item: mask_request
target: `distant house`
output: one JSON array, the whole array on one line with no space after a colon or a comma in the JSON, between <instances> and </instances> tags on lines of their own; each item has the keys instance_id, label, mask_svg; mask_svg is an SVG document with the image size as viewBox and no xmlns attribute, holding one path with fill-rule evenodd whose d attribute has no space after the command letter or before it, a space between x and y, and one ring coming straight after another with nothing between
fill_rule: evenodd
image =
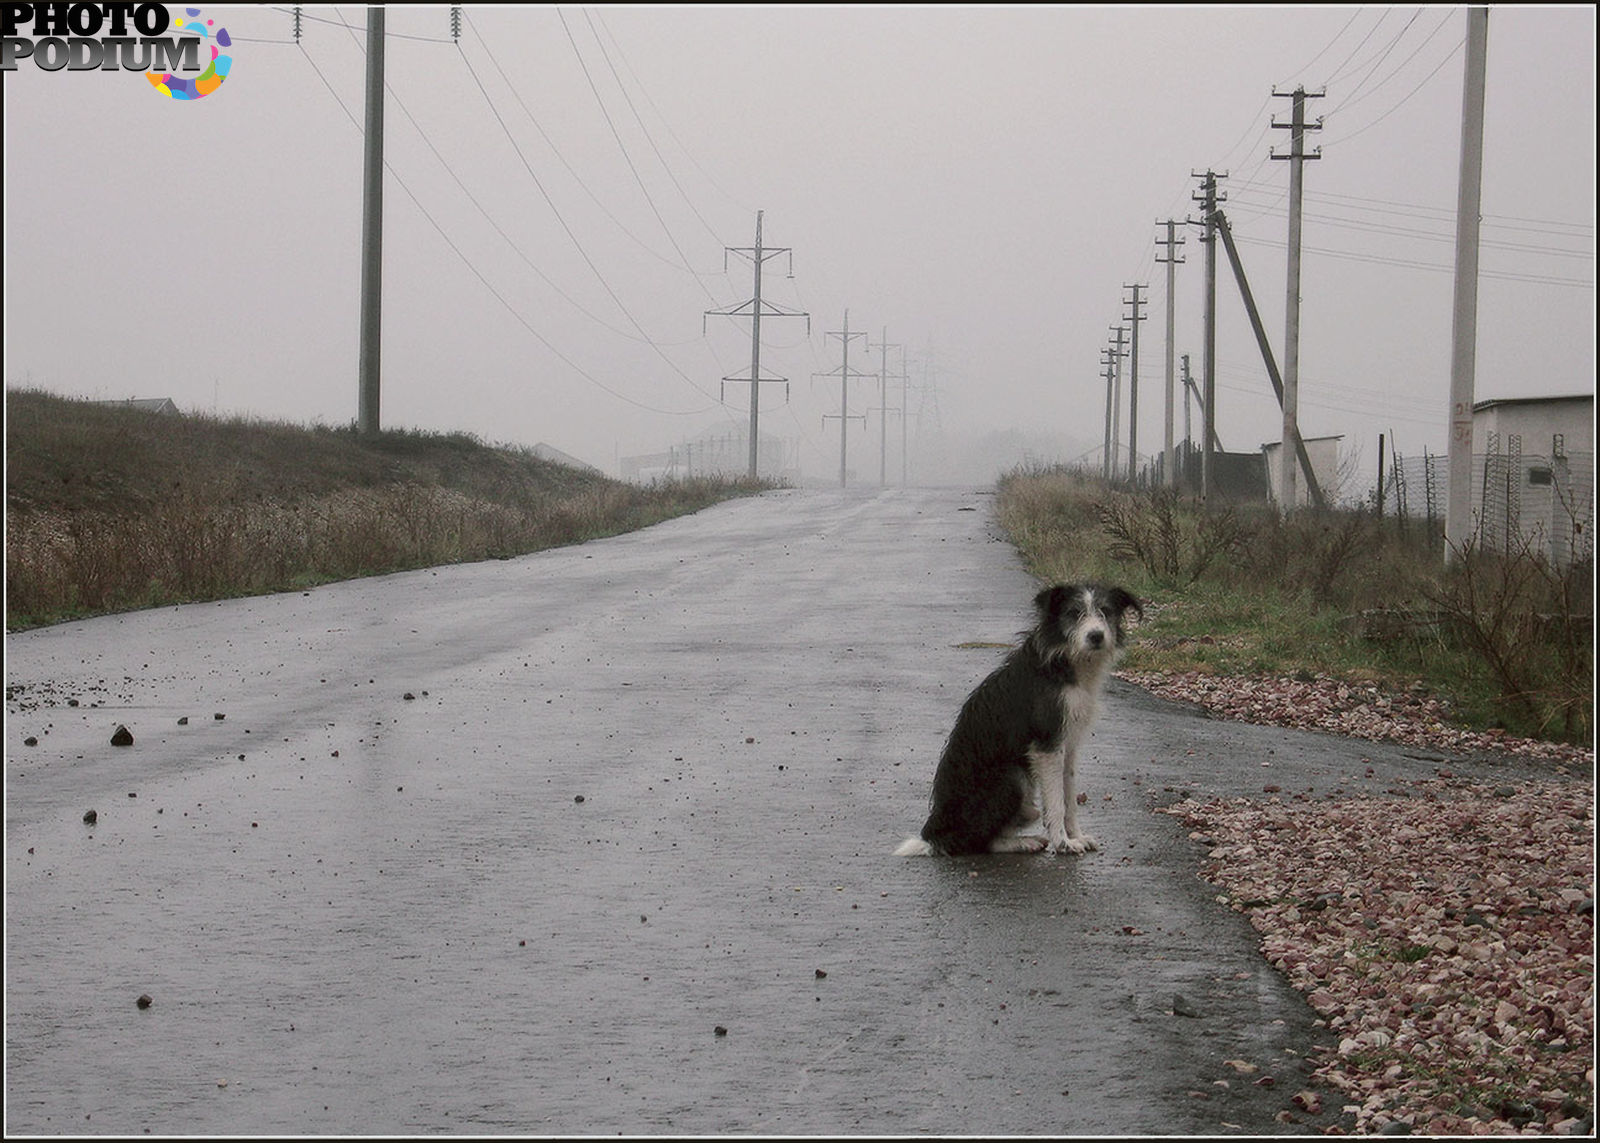
<instances>
[{"instance_id":1,"label":"distant house","mask_svg":"<svg viewBox=\"0 0 1600 1143\"><path fill-rule=\"evenodd\" d=\"M1303 442L1314 475L1326 501L1330 506L1336 501L1338 492L1338 451L1342 436L1329 436L1314 438L1304 438ZM1281 473L1282 440L1261 445L1267 476L1267 492L1269 501L1274 504L1278 503ZM1308 506L1312 501L1303 471L1296 467L1296 507Z\"/></svg>"},{"instance_id":2,"label":"distant house","mask_svg":"<svg viewBox=\"0 0 1600 1143\"><path fill-rule=\"evenodd\" d=\"M588 472L601 473L601 470L562 451L545 443L541 442L532 446L532 453L541 459Z\"/></svg>"},{"instance_id":3,"label":"distant house","mask_svg":"<svg viewBox=\"0 0 1600 1143\"><path fill-rule=\"evenodd\" d=\"M1593 557L1595 397L1584 395L1483 400L1473 406L1473 515L1477 536L1484 545L1502 549L1520 539L1558 564Z\"/></svg>"},{"instance_id":4,"label":"distant house","mask_svg":"<svg viewBox=\"0 0 1600 1143\"><path fill-rule=\"evenodd\" d=\"M95 401L96 404L134 408L149 412L166 415L181 415L180 411L171 398L155 398Z\"/></svg>"},{"instance_id":5,"label":"distant house","mask_svg":"<svg viewBox=\"0 0 1600 1143\"><path fill-rule=\"evenodd\" d=\"M659 453L620 457L620 469L623 480L636 481L656 478L716 474L741 477L749 471L749 437L747 425L742 420L733 419ZM797 450L782 438L765 433L758 433L758 471L762 476L795 479L799 476Z\"/></svg>"}]
</instances>

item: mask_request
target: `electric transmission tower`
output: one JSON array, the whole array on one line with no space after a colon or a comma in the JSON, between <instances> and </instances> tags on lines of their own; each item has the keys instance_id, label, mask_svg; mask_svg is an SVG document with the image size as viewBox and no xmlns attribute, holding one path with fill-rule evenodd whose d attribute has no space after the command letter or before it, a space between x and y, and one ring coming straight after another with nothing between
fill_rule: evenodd
<instances>
[{"instance_id":1,"label":"electric transmission tower","mask_svg":"<svg viewBox=\"0 0 1600 1143\"><path fill-rule=\"evenodd\" d=\"M844 313L843 331L828 331L824 337L839 337L842 344L842 364L838 369L813 376L839 377L841 381L841 404L839 414L824 414L823 421L837 417L840 421L840 486L844 487L847 482L847 423L852 418L849 413L848 396L849 380L853 377L867 378L874 375L870 373L851 369L849 363L849 354L851 339L868 337L866 331L850 332L848 322L848 308ZM854 418L865 422L865 415Z\"/></svg>"},{"instance_id":2,"label":"electric transmission tower","mask_svg":"<svg viewBox=\"0 0 1600 1143\"><path fill-rule=\"evenodd\" d=\"M792 252L790 248L764 248L762 242L763 212L758 210L754 248L725 248L725 271L727 266L727 253L748 257L753 265L753 298L732 308L705 311L705 316L749 316L751 320L751 366L747 377L733 376L723 378L723 383L748 381L750 386L749 409L749 452L748 473L751 478L758 477L759 384L782 382L787 386L787 379L780 377L762 377L760 370L760 327L762 317L805 317L810 333L809 314L800 311L784 309L762 299L761 293L763 264L768 259L783 254L790 254L790 273L792 277Z\"/></svg>"}]
</instances>

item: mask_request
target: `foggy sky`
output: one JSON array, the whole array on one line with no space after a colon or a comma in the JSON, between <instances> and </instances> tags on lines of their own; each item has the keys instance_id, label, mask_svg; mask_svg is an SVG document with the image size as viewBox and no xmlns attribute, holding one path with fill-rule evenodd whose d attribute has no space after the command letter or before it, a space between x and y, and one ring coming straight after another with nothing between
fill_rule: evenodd
<instances>
[{"instance_id":1,"label":"foggy sky","mask_svg":"<svg viewBox=\"0 0 1600 1143\"><path fill-rule=\"evenodd\" d=\"M388 10L383 425L470 431L493 442L548 443L614 472L618 455L657 451L746 413L747 387L719 383L750 368L748 323L704 314L751 298L751 264L723 248L753 246L757 210L764 212L764 245L793 250L766 263L763 297L811 318L764 321L762 369L790 382L762 387L762 429L799 441L808 478L836 478L839 392L840 328L848 308L853 368L877 369L881 334L905 348L912 381L909 433L932 433L934 396L945 431L964 439L1017 429L1044 459L1073 459L1100 446L1105 409L1100 359L1131 283L1149 284L1140 351L1140 452L1160 447L1166 271L1154 262L1159 219L1196 217L1194 172L1215 168L1275 353L1282 359L1288 164L1267 158L1288 148L1286 91L1306 85L1322 158L1306 164L1300 399L1303 436L1339 435L1370 477L1383 431L1407 454L1444 450L1465 15L1464 8L696 7L467 7L458 44L445 7ZM338 426L356 418L365 10L307 7L298 46L288 8L205 8L235 39L233 70L220 91L188 104L161 98L139 73L19 70L5 74L5 383L99 398L170 396L183 408ZM1477 386L1478 398L1594 392L1595 18L1593 8L1493 8L1489 23ZM1225 262L1219 271L1218 428L1226 448L1251 451L1278 434L1279 414ZM1175 343L1200 369L1202 249L1195 226L1182 226ZM851 466L865 485L878 479L876 383L853 382Z\"/></svg>"}]
</instances>

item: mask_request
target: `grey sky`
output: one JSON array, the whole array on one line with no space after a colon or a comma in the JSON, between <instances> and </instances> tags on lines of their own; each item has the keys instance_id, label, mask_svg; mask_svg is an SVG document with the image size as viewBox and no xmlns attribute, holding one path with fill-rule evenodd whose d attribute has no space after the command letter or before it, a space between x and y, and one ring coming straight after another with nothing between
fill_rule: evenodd
<instances>
[{"instance_id":1,"label":"grey sky","mask_svg":"<svg viewBox=\"0 0 1600 1143\"><path fill-rule=\"evenodd\" d=\"M756 211L765 211L764 243L794 252L768 264L765 297L812 317L765 322L763 366L791 383L763 388L763 429L802 441L808 477L836 473L838 380L812 379L838 366L842 314L873 343L852 343L852 366L876 368L880 333L907 346L914 381L932 373L945 429L973 434L1018 428L1063 460L1100 444L1105 405L1099 360L1129 282L1151 285L1141 340L1140 451L1159 447L1163 379L1164 269L1155 265L1157 220L1192 214L1193 171L1216 168L1275 351L1282 354L1287 163L1269 161L1295 83L1328 93L1309 102L1323 158L1307 165L1301 360L1303 434L1338 435L1373 468L1378 434L1392 429L1403 453L1444 449L1465 10L1460 8L697 7L467 8L458 47L444 7L389 8L383 423L470 431L494 441L550 443L614 471L616 455L658 450L745 411L746 387L718 383L749 368L748 325L701 314L749 299L750 264L721 250L753 244ZM161 98L138 73L45 71L27 64L4 75L6 382L88 397L171 396L183 407L341 425L355 418L361 162L361 120L364 9L308 7L297 47L288 8L204 9L236 37L233 72L219 92L189 104ZM1478 397L1594 391L1595 19L1593 7L1493 9L1489 25ZM1226 268L1219 273L1219 431L1227 448L1252 449L1277 435L1277 408ZM1186 226L1176 305L1177 350L1200 362L1202 247ZM876 481L877 408L851 442L851 467ZM877 404L873 384L852 385L852 412Z\"/></svg>"}]
</instances>

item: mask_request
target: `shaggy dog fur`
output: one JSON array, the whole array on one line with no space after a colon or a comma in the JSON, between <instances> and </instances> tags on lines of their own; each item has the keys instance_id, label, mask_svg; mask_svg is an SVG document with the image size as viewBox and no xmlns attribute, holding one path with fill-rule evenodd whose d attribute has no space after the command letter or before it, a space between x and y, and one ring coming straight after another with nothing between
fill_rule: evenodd
<instances>
[{"instance_id":1,"label":"shaggy dog fur","mask_svg":"<svg viewBox=\"0 0 1600 1143\"><path fill-rule=\"evenodd\" d=\"M1138 601L1123 588L1063 583L1040 591L1034 601L1038 622L1015 651L973 691L961 709L935 772L929 815L919 837L906 840L895 852L899 855L1053 851L1079 853L1098 848L1098 841L1079 830L1075 782L1076 755L1096 715L1100 692L1124 640L1123 621L1126 612L1144 613ZM1041 817L1044 834L1022 833Z\"/></svg>"}]
</instances>

